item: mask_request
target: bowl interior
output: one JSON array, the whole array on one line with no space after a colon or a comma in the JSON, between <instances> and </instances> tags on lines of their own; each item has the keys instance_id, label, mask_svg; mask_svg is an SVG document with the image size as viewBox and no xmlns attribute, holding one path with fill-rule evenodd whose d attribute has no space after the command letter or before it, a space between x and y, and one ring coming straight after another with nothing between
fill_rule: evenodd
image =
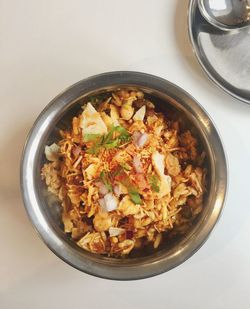
<instances>
[{"instance_id":1,"label":"bowl interior","mask_svg":"<svg viewBox=\"0 0 250 309\"><path fill-rule=\"evenodd\" d=\"M210 118L200 105L187 93L177 86L165 80L155 76L138 72L131 72L119 71L101 74L83 80L70 87L60 94L42 111L31 130L24 149L21 165L21 189L25 206L30 218L43 240L52 251L67 263L84 272L104 278L123 280L139 279L156 275L179 265L193 255L204 243L213 229L221 213L225 199L227 184L227 169L225 155L220 138ZM119 88L126 88L128 87L140 89L156 104L156 108L169 116L180 115L183 120L183 125L188 127L198 138L207 155L206 162L208 172L207 183L207 189L202 212L193 223L190 229L186 234L171 241L166 239L157 251L145 250L122 259L103 256L90 253L80 248L64 233L61 218L61 208L55 197L48 193L47 189L40 176L41 168L45 161L44 152L45 145L50 144L58 140L59 136L59 130L69 127L73 116L81 111L81 106L87 97L113 91Z\"/></svg>"},{"instance_id":2,"label":"bowl interior","mask_svg":"<svg viewBox=\"0 0 250 309\"><path fill-rule=\"evenodd\" d=\"M206 151L207 155L205 163L208 171L207 178L207 191L204 200L204 208L201 214L194 220L192 225L188 231L183 235L179 235L171 238L166 233L165 238L160 247L156 251L150 247L136 251L121 261L124 263L139 262L148 259L158 257L162 255L167 255L179 250L179 248L194 236L195 231L209 215L210 210L209 207L210 203L209 198L211 190L211 179L213 172L211 157L211 152L206 138L201 128L197 123L197 118L174 99L147 87L140 87L136 86L136 89L140 89L145 93L147 98L151 99L156 104L156 110L161 112L172 119L177 118L181 119L181 126L190 130L198 139L200 145ZM47 221L56 234L73 249L78 251L83 256L90 256L95 259L103 260L117 260L99 255L94 255L78 247L70 237L63 232L63 226L61 218L61 207L56 197L52 194L48 192L45 183L41 180L40 173L42 166L46 162L44 152L45 145L49 145L60 140L59 130L63 129L67 129L71 127L71 123L73 116L77 115L82 112L81 106L85 103L87 98L91 96L101 95L117 89L120 87L114 86L108 88L96 90L83 95L75 99L68 103L64 110L60 111L56 123L50 124L47 128L46 134L44 134L37 150L38 155L36 158L37 162L36 166L38 167L35 172L36 183L39 189L38 194L39 199L42 210ZM123 85L129 88L135 89L133 85Z\"/></svg>"}]
</instances>

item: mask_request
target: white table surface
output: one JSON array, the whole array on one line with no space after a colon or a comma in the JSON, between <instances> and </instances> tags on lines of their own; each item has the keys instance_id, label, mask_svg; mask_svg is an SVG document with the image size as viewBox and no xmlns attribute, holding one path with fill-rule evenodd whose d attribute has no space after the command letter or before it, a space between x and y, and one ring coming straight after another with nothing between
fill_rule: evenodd
<instances>
[{"instance_id":1,"label":"white table surface","mask_svg":"<svg viewBox=\"0 0 250 309\"><path fill-rule=\"evenodd\" d=\"M233 99L212 84L197 63L188 40L186 16L187 12L187 0L181 0L23 0L0 0L0 144L0 230L1 234L0 261L0 309L6 309L103 308L163 308L208 309L215 308L250 309L250 246L249 242L250 228L250 106ZM19 161L26 134L39 113L51 99L66 87L81 79L98 73L113 70L136 70L151 73L167 79L182 87L190 93L204 106L215 122L223 140L228 157L230 173L230 181L227 203L222 217L208 241L194 256L180 266L169 272L156 277L139 281L125 282L110 281L89 276L74 269L55 256L43 243L29 222L22 203L19 190Z\"/></svg>"}]
</instances>

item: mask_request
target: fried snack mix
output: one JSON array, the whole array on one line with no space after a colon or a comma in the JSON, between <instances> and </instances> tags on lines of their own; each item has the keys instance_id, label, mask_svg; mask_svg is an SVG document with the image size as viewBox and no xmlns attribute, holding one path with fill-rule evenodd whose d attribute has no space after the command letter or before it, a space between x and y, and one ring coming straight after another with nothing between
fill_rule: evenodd
<instances>
[{"instance_id":1,"label":"fried snack mix","mask_svg":"<svg viewBox=\"0 0 250 309\"><path fill-rule=\"evenodd\" d=\"M160 112L156 112L154 104L140 91L122 89L112 93L92 98L83 106L83 112L73 118L71 128L61 132L61 139L49 146L44 147L47 161L42 168L41 174L50 192L57 196L62 206L62 218L64 229L80 247L93 253L117 257L128 255L133 250L142 250L146 245L157 249L163 240L163 236L171 232L184 233L192 223L194 219L202 210L206 171L204 164L205 153L190 130L182 130L180 120L174 120Z\"/></svg>"}]
</instances>

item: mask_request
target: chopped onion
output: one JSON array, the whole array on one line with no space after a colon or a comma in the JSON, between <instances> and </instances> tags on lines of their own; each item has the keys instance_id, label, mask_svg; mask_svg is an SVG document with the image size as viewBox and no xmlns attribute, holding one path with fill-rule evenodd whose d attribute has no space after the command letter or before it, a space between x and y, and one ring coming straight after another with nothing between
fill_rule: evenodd
<instances>
[{"instance_id":1,"label":"chopped onion","mask_svg":"<svg viewBox=\"0 0 250 309\"><path fill-rule=\"evenodd\" d=\"M137 156L136 155L133 159L133 165L135 169L136 172L139 173L143 173L142 163L141 162L139 157Z\"/></svg>"},{"instance_id":2,"label":"chopped onion","mask_svg":"<svg viewBox=\"0 0 250 309\"><path fill-rule=\"evenodd\" d=\"M111 193L109 193L104 196L104 198L105 202L107 211L112 211L116 209L117 209L118 205L118 203L117 198Z\"/></svg>"},{"instance_id":3,"label":"chopped onion","mask_svg":"<svg viewBox=\"0 0 250 309\"><path fill-rule=\"evenodd\" d=\"M119 197L121 194L121 189L119 185L118 184L114 186L113 190L116 196Z\"/></svg>"},{"instance_id":4,"label":"chopped onion","mask_svg":"<svg viewBox=\"0 0 250 309\"><path fill-rule=\"evenodd\" d=\"M144 146L148 139L148 135L146 133L142 133L138 131L135 131L132 136L133 140L133 142L137 147L142 148Z\"/></svg>"},{"instance_id":5,"label":"chopped onion","mask_svg":"<svg viewBox=\"0 0 250 309\"><path fill-rule=\"evenodd\" d=\"M103 210L109 212L114 210L117 209L118 205L118 201L116 197L111 193L109 193L105 195L104 198L100 199L99 198L99 203Z\"/></svg>"},{"instance_id":6,"label":"chopped onion","mask_svg":"<svg viewBox=\"0 0 250 309\"><path fill-rule=\"evenodd\" d=\"M135 131L132 136L133 142L136 146L137 144L137 142L138 140L141 135L142 134L138 131Z\"/></svg>"},{"instance_id":7,"label":"chopped onion","mask_svg":"<svg viewBox=\"0 0 250 309\"><path fill-rule=\"evenodd\" d=\"M102 209L105 210L106 210L106 206L104 198L100 199L99 198L99 203Z\"/></svg>"},{"instance_id":8,"label":"chopped onion","mask_svg":"<svg viewBox=\"0 0 250 309\"><path fill-rule=\"evenodd\" d=\"M103 183L104 182L99 181L101 182L97 182L95 183L99 190L99 192L101 195L105 195L109 192L107 188Z\"/></svg>"},{"instance_id":9,"label":"chopped onion","mask_svg":"<svg viewBox=\"0 0 250 309\"><path fill-rule=\"evenodd\" d=\"M137 142L138 147L141 148L144 146L148 139L148 135L146 133L142 133Z\"/></svg>"},{"instance_id":10,"label":"chopped onion","mask_svg":"<svg viewBox=\"0 0 250 309\"><path fill-rule=\"evenodd\" d=\"M171 189L171 182L172 180L170 176L169 175L165 175L164 171L165 169L165 156L157 151L155 151L152 155L152 161L154 168L160 179L160 190L158 194L159 198L160 198L168 194L170 194L169 193Z\"/></svg>"}]
</instances>

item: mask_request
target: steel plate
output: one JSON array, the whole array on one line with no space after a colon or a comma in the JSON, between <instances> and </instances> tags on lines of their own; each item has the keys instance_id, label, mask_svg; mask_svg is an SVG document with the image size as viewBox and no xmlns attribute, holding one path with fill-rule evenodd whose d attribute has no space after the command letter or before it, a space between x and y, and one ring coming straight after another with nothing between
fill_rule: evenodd
<instances>
[{"instance_id":1,"label":"steel plate","mask_svg":"<svg viewBox=\"0 0 250 309\"><path fill-rule=\"evenodd\" d=\"M238 99L246 103L250 104L250 27L241 30L225 31L217 29L209 24L202 16L198 8L197 0L191 0L189 6L188 24L189 28L189 34L192 45L199 62L211 80L212 80L220 87L229 94Z\"/></svg>"}]
</instances>

